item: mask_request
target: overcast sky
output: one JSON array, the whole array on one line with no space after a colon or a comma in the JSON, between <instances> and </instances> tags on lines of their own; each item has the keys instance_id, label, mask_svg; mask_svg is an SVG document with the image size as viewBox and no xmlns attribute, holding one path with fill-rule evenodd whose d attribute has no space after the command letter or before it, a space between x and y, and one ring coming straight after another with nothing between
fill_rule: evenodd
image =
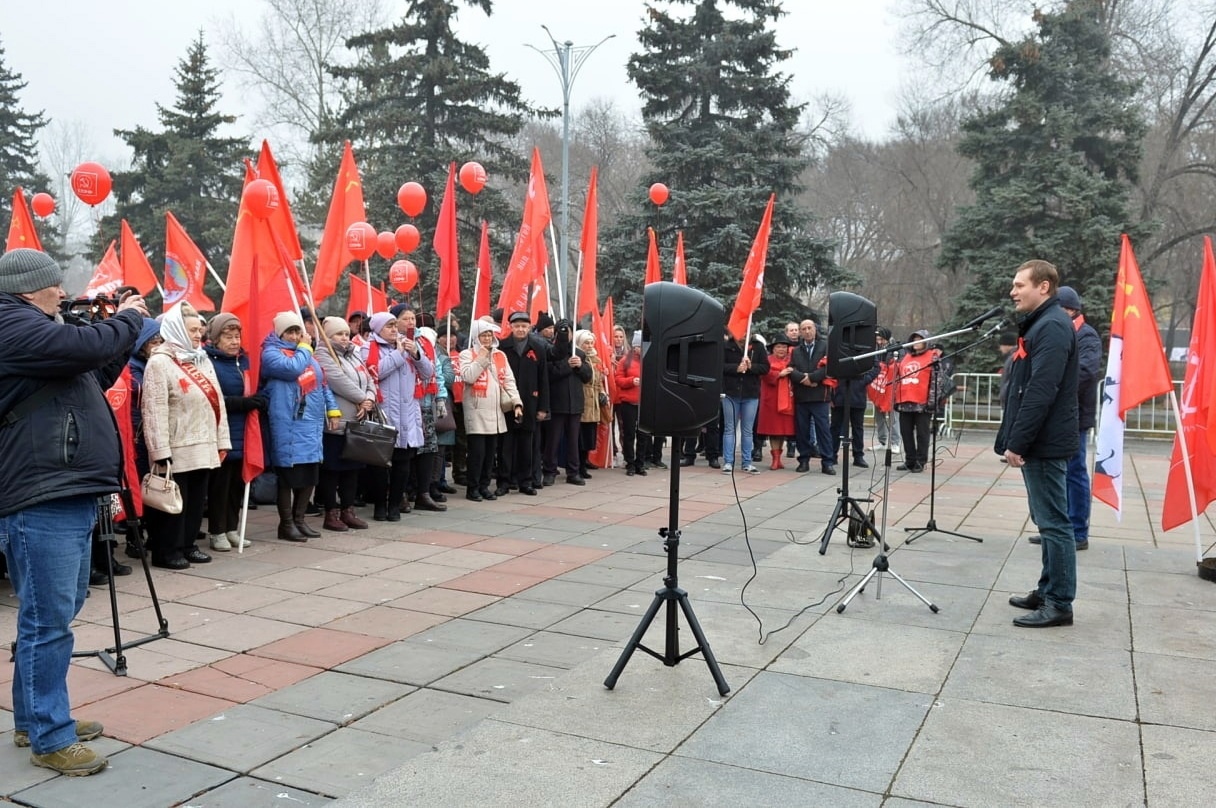
<instances>
[{"instance_id":1,"label":"overcast sky","mask_svg":"<svg viewBox=\"0 0 1216 808\"><path fill-rule=\"evenodd\" d=\"M44 110L50 119L85 121L101 160L126 155L124 145L110 136L111 129L156 125L155 103L174 103L173 70L200 28L210 43L217 19L231 14L252 25L265 8L258 0L0 0L0 39L9 69L22 75L29 84L20 99L26 110ZM560 107L560 83L546 60L524 45L551 46L540 24L546 23L557 39L590 46L609 34L616 34L589 58L573 89L572 106L575 110L595 97L611 97L630 114L641 110L636 88L627 80L624 64L636 47L645 7L644 0L495 0L492 19L472 8L460 6L459 27L462 37L487 47L493 70L505 72L520 83L526 98L542 106ZM786 0L788 15L779 23L778 43L797 52L782 68L793 76L792 90L799 101L830 91L850 99L854 126L863 134L881 138L893 122L902 61L895 47L896 21L889 9L894 0ZM223 110L245 116L243 130L256 140L261 137L248 122L249 109L232 86L227 87ZM395 15L406 8L404 0L383 0Z\"/></svg>"}]
</instances>

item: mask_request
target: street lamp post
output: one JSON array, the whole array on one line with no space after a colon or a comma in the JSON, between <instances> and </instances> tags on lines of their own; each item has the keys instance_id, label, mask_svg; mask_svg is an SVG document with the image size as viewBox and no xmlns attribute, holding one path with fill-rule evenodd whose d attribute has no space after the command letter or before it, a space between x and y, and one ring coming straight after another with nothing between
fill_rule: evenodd
<instances>
[{"instance_id":1,"label":"street lamp post","mask_svg":"<svg viewBox=\"0 0 1216 808\"><path fill-rule=\"evenodd\" d=\"M567 40L559 44L547 26L542 24L544 30L551 40L552 52L527 45L542 55L553 67L561 83L563 104L561 200L561 232L559 253L556 257L558 281L560 285L559 296L564 305L568 288L569 224L569 155L570 133L570 100L573 83L586 60L598 47L616 35L610 35L591 46L575 46L572 41Z\"/></svg>"}]
</instances>

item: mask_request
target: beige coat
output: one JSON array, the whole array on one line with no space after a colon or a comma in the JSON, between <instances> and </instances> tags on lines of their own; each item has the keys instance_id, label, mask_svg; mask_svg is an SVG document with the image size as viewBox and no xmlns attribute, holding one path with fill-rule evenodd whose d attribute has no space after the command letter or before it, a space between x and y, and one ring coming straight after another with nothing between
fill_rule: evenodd
<instances>
[{"instance_id":1,"label":"beige coat","mask_svg":"<svg viewBox=\"0 0 1216 808\"><path fill-rule=\"evenodd\" d=\"M351 343L346 351L335 349L339 354L337 359L324 344L316 351L315 356L325 376L326 383L330 388L341 411L341 423L336 432L344 432L346 421L356 420L357 407L364 401L376 402L376 389L375 384L359 357L358 347Z\"/></svg>"},{"instance_id":2,"label":"beige coat","mask_svg":"<svg viewBox=\"0 0 1216 808\"><path fill-rule=\"evenodd\" d=\"M599 398L600 394L606 392L605 380L602 364L597 356L591 356L588 360L592 367L593 375L591 382L584 385L584 406L580 422L585 423L598 423L600 419L600 411Z\"/></svg>"},{"instance_id":3,"label":"beige coat","mask_svg":"<svg viewBox=\"0 0 1216 808\"><path fill-rule=\"evenodd\" d=\"M146 366L142 392L142 427L150 461L158 462L171 457L173 472L178 473L220 466L219 452L232 449L222 392L209 358L196 365L214 387L219 403L219 417L201 388L177 365L169 348L160 347L154 350Z\"/></svg>"},{"instance_id":4,"label":"beige coat","mask_svg":"<svg viewBox=\"0 0 1216 808\"><path fill-rule=\"evenodd\" d=\"M462 351L459 360L461 378L464 382L463 410L466 434L504 434L507 430L506 418L500 404L500 387L493 354L501 354L495 341L491 355L483 356L476 341L480 323L476 321L469 341L475 348ZM506 395L513 405L523 406L517 390L513 373L504 356L501 363L505 369L504 378ZM488 382L485 396L478 396L474 389L475 383L484 372Z\"/></svg>"}]
</instances>

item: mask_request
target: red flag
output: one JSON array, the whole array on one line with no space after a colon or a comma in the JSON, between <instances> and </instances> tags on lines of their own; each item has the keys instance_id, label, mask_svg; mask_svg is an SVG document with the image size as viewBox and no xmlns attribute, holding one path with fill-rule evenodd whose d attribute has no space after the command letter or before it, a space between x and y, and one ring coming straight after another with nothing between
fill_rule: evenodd
<instances>
[{"instance_id":1,"label":"red flag","mask_svg":"<svg viewBox=\"0 0 1216 808\"><path fill-rule=\"evenodd\" d=\"M1106 376L1100 415L1092 489L1095 497L1114 508L1121 518L1123 458L1123 441L1126 412L1151 398L1171 392L1173 384L1153 312L1130 241L1124 233L1122 242L1114 300Z\"/></svg>"},{"instance_id":2,"label":"red flag","mask_svg":"<svg viewBox=\"0 0 1216 808\"><path fill-rule=\"evenodd\" d=\"M131 369L127 366L106 394L107 402L113 411L118 428L123 461L122 474L122 487L130 490L137 517L143 515L143 507L140 482L136 463L135 436L131 409L132 405L131 391L133 384ZM124 511L121 516L122 519L128 518ZM120 518L117 513L116 519Z\"/></svg>"},{"instance_id":3,"label":"red flag","mask_svg":"<svg viewBox=\"0 0 1216 808\"><path fill-rule=\"evenodd\" d=\"M595 317L598 312L597 264L598 242L598 168L592 166L584 211L580 248L582 259L580 283L577 293L576 320L587 313Z\"/></svg>"},{"instance_id":4,"label":"red flag","mask_svg":"<svg viewBox=\"0 0 1216 808\"><path fill-rule=\"evenodd\" d=\"M490 302L491 298L492 269L488 233L488 224L483 219L481 231L478 262L478 274L475 288L472 315L474 319L489 314L491 310Z\"/></svg>"},{"instance_id":5,"label":"red flag","mask_svg":"<svg viewBox=\"0 0 1216 808\"><path fill-rule=\"evenodd\" d=\"M262 277L264 282L273 275L282 276L284 272L289 272L290 285L285 282L282 288L298 292L303 286L289 256L268 220L259 220L247 209L243 198L238 211L227 281L227 286L220 310L236 315L244 325L249 317L249 302L252 286L252 272L255 262L262 268ZM251 166L247 162L245 179L246 185L256 177ZM296 307L305 299L301 296L296 298ZM289 305L277 311L293 308Z\"/></svg>"},{"instance_id":6,"label":"red flag","mask_svg":"<svg viewBox=\"0 0 1216 808\"><path fill-rule=\"evenodd\" d=\"M366 281L356 273L349 273L350 283L350 292L347 310L347 318L356 311L364 310L368 303L370 293L371 308L365 311L368 316L374 313L387 311L389 307L386 293L384 289L373 286L369 287Z\"/></svg>"},{"instance_id":7,"label":"red flag","mask_svg":"<svg viewBox=\"0 0 1216 808\"><path fill-rule=\"evenodd\" d=\"M118 259L116 249L116 240L112 240L87 287L84 292L84 297L93 298L101 295L112 296L117 289L124 285L122 266Z\"/></svg>"},{"instance_id":8,"label":"red flag","mask_svg":"<svg viewBox=\"0 0 1216 808\"><path fill-rule=\"evenodd\" d=\"M536 304L536 297L543 285L546 290L545 275L548 259L543 236L551 221L551 213L539 150L534 148L528 185L524 205L523 217L511 259L506 271L498 302L504 313L504 318L514 311L532 311ZM528 296L530 288L533 294L531 306Z\"/></svg>"},{"instance_id":9,"label":"red flag","mask_svg":"<svg viewBox=\"0 0 1216 808\"><path fill-rule=\"evenodd\" d=\"M1210 237L1205 237L1204 259L1188 354L1181 404L1181 427L1190 464L1197 512L1202 514L1216 498L1216 262ZM1181 440L1176 434L1166 487L1162 515L1162 528L1168 530L1191 521L1192 513Z\"/></svg>"},{"instance_id":10,"label":"red flag","mask_svg":"<svg viewBox=\"0 0 1216 808\"><path fill-rule=\"evenodd\" d=\"M749 330L752 315L760 307L764 278L764 272L771 229L772 214L775 198L775 193L769 199L758 230L745 265L741 287L728 322L728 330L737 339L743 339Z\"/></svg>"},{"instance_id":11,"label":"red flag","mask_svg":"<svg viewBox=\"0 0 1216 808\"><path fill-rule=\"evenodd\" d=\"M592 309L592 331L596 339L596 350L603 363L603 369L608 396L611 401L616 401L616 387L613 360L612 336L614 329L614 319L612 301L610 296L606 301L603 316L596 310ZM611 425L601 422L597 428L597 440L589 456L593 463L602 468L609 468L611 464L612 445L611 434Z\"/></svg>"},{"instance_id":12,"label":"red flag","mask_svg":"<svg viewBox=\"0 0 1216 808\"><path fill-rule=\"evenodd\" d=\"M272 182L277 190L279 203L277 208L270 213L269 221L276 234L282 242L289 256L293 262L302 260L303 256L296 226L278 167L270 149L268 141L264 138L257 164L257 177Z\"/></svg>"},{"instance_id":13,"label":"red flag","mask_svg":"<svg viewBox=\"0 0 1216 808\"><path fill-rule=\"evenodd\" d=\"M684 252L684 244L682 231L678 232L673 271L673 282L682 285L687 285L687 274L685 257Z\"/></svg>"},{"instance_id":14,"label":"red flag","mask_svg":"<svg viewBox=\"0 0 1216 808\"><path fill-rule=\"evenodd\" d=\"M647 227L649 240L645 279L645 284L649 284L661 281L661 269L656 241L656 235L653 228Z\"/></svg>"},{"instance_id":15,"label":"red flag","mask_svg":"<svg viewBox=\"0 0 1216 808\"><path fill-rule=\"evenodd\" d=\"M30 248L38 250L43 250L35 228L32 217L25 198L23 189L19 186L14 191L12 206L12 215L6 243L6 251L22 248Z\"/></svg>"},{"instance_id":16,"label":"red flag","mask_svg":"<svg viewBox=\"0 0 1216 808\"><path fill-rule=\"evenodd\" d=\"M258 256L254 254L249 278L250 282L246 321L242 321L241 340L249 359L249 368L245 376L245 393L250 396L259 386L262 341L273 328L273 317L277 312L269 311L263 300L261 290L263 283ZM242 459L242 480L248 484L265 470L264 446L259 411L252 410L246 414L244 437L244 451Z\"/></svg>"},{"instance_id":17,"label":"red flag","mask_svg":"<svg viewBox=\"0 0 1216 808\"><path fill-rule=\"evenodd\" d=\"M345 233L352 223L367 220L360 175L353 156L351 145L348 140L344 146L344 150L335 184L314 270L313 291L315 301L319 304L336 290L340 277L347 266L355 259L347 247Z\"/></svg>"},{"instance_id":18,"label":"red flag","mask_svg":"<svg viewBox=\"0 0 1216 808\"><path fill-rule=\"evenodd\" d=\"M437 299L435 315L439 318L443 318L455 307L460 304L461 296L457 232L455 178L456 174L456 162L451 162L447 182L438 218L433 244L439 262Z\"/></svg>"},{"instance_id":19,"label":"red flag","mask_svg":"<svg viewBox=\"0 0 1216 808\"><path fill-rule=\"evenodd\" d=\"M142 296L147 294L159 285L147 257L126 220L124 218L121 223L120 260L122 267L125 285L134 286Z\"/></svg>"},{"instance_id":20,"label":"red flag","mask_svg":"<svg viewBox=\"0 0 1216 808\"><path fill-rule=\"evenodd\" d=\"M190 238L180 223L171 212L166 212L165 270L164 275L164 305L166 309L183 299L199 311L215 311L216 307L204 290L207 268L207 260L198 247Z\"/></svg>"}]
</instances>

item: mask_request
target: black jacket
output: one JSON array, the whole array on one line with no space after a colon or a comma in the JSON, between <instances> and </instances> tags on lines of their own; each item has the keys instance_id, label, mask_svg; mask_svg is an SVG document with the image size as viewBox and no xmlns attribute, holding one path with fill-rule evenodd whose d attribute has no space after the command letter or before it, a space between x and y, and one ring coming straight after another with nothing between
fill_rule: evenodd
<instances>
[{"instance_id":1,"label":"black jacket","mask_svg":"<svg viewBox=\"0 0 1216 808\"><path fill-rule=\"evenodd\" d=\"M815 402L831 402L832 388L824 383L827 378L827 371L824 363L827 353L827 338L817 334L816 341L809 347L804 341L793 349L791 363L792 371L790 375L796 403ZM807 378L816 384L813 386L804 385L802 381Z\"/></svg>"},{"instance_id":2,"label":"black jacket","mask_svg":"<svg viewBox=\"0 0 1216 808\"><path fill-rule=\"evenodd\" d=\"M1097 395L1099 381L1102 377L1101 359L1102 355L1102 343L1098 333L1089 323L1084 323L1076 331L1078 358L1078 409L1079 431L1083 431L1096 427Z\"/></svg>"},{"instance_id":3,"label":"black jacket","mask_svg":"<svg viewBox=\"0 0 1216 808\"><path fill-rule=\"evenodd\" d=\"M999 455L1008 450L1026 457L1060 459L1073 457L1079 446L1078 408L1077 404L1078 356L1074 326L1054 296L1025 317L1018 326L1021 342L1009 371L1008 395L994 448Z\"/></svg>"},{"instance_id":4,"label":"black jacket","mask_svg":"<svg viewBox=\"0 0 1216 808\"><path fill-rule=\"evenodd\" d=\"M753 338L750 343L748 352L752 364L745 373L739 373L738 368L743 358L743 349L733 337L728 336L724 337L724 363L723 392L728 398L747 399L760 399L761 378L769 372L768 352L762 343Z\"/></svg>"},{"instance_id":5,"label":"black jacket","mask_svg":"<svg viewBox=\"0 0 1216 808\"><path fill-rule=\"evenodd\" d=\"M856 378L850 379L840 379L831 397L831 403L834 408L844 407L846 391L849 390L849 404L850 410L864 412L868 404L867 390L869 385L878 375L881 369L880 364L876 361L873 367Z\"/></svg>"},{"instance_id":6,"label":"black jacket","mask_svg":"<svg viewBox=\"0 0 1216 808\"><path fill-rule=\"evenodd\" d=\"M593 378L593 370L584 352L576 348L573 349L582 360L582 365L576 370L568 364L572 347L568 339L557 342L549 348L548 372L550 411L555 414L575 414L582 415L584 407L583 385L591 382Z\"/></svg>"},{"instance_id":7,"label":"black jacket","mask_svg":"<svg viewBox=\"0 0 1216 808\"><path fill-rule=\"evenodd\" d=\"M505 355L513 373L524 409L524 417L518 422L508 417L508 428L531 432L536 428L538 410L548 413L550 406L550 388L547 364L549 345L541 336L531 332L522 340L516 340L512 335L499 342L499 348Z\"/></svg>"},{"instance_id":8,"label":"black jacket","mask_svg":"<svg viewBox=\"0 0 1216 808\"><path fill-rule=\"evenodd\" d=\"M0 515L9 515L27 507L62 498L113 493L119 490L120 448L116 425L104 393L116 380L143 325L139 312L127 310L99 323L81 326L61 324L21 297L0 293L0 414L6 414L49 382L67 381L67 386L12 425L0 426Z\"/></svg>"}]
</instances>

